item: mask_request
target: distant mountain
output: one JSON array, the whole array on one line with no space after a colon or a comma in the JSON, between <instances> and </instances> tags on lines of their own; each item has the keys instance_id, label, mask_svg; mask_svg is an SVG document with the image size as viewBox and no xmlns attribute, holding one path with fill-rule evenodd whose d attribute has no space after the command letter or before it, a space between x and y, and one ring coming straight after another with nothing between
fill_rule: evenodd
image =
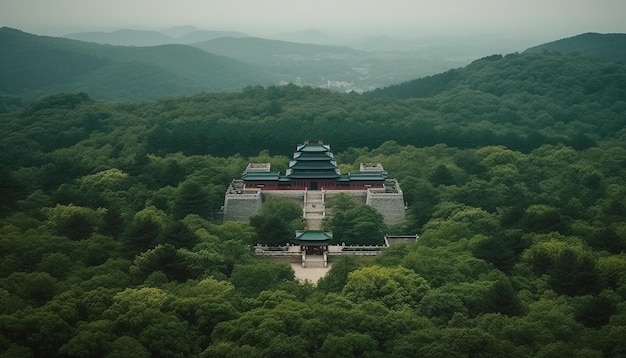
<instances>
[{"instance_id":1,"label":"distant mountain","mask_svg":"<svg viewBox=\"0 0 626 358\"><path fill-rule=\"evenodd\" d=\"M483 81L482 87L496 88L501 86L497 81L507 78L514 78L522 74L531 78L536 77L540 79L552 78L555 74L565 72L564 67L556 64L560 61L558 56L550 58L550 61L532 61L533 56L518 57L512 54L507 56L495 55L487 56L474 62L462 69L456 69L371 91L368 95L379 97L396 98L414 98L431 97L460 85L474 85ZM528 48L523 54L532 55L547 53L567 55L578 54L590 59L603 60L626 63L626 34L607 34L587 33ZM514 67L507 67L510 72L496 77L488 81L477 77L475 69L490 63L496 63L503 67L516 61L521 66L533 66L533 68L521 67L517 73L510 70ZM537 63L546 66L555 66L549 69L535 68ZM570 67L576 62L570 59L565 63ZM598 84L581 84L582 87L589 86L590 88ZM493 94L499 94L497 90Z\"/></svg>"},{"instance_id":2,"label":"distant mountain","mask_svg":"<svg viewBox=\"0 0 626 358\"><path fill-rule=\"evenodd\" d=\"M174 40L170 37L162 33L155 31L134 30L124 29L111 32L85 32L69 34L64 36L63 37L75 40L103 44L127 46L153 46L174 43Z\"/></svg>"},{"instance_id":3,"label":"distant mountain","mask_svg":"<svg viewBox=\"0 0 626 358\"><path fill-rule=\"evenodd\" d=\"M282 58L287 57L301 60L319 60L320 57L329 56L337 57L362 55L365 53L345 46L318 45L305 43L300 43L251 37L234 38L232 37L222 37L211 40L194 44L194 46L214 54L235 58L244 61L252 63L263 64L280 62Z\"/></svg>"},{"instance_id":4,"label":"distant mountain","mask_svg":"<svg viewBox=\"0 0 626 358\"><path fill-rule=\"evenodd\" d=\"M324 32L313 28L300 31L286 33L282 33L274 37L277 39L285 41L305 43L314 44L320 44L324 45L337 44L338 40L332 36Z\"/></svg>"},{"instance_id":5,"label":"distant mountain","mask_svg":"<svg viewBox=\"0 0 626 358\"><path fill-rule=\"evenodd\" d=\"M465 67L372 91L366 94L367 96L399 99L432 97L454 93L462 93L459 97L467 96L471 93L485 93L494 98L508 98L522 94L523 98L536 100L549 97L562 99L566 97L568 101L580 100L585 97L596 97L603 92L609 92L610 96L601 97L597 100L610 107L615 101L626 101L626 92L623 87L626 82L626 68L621 64L578 55L549 52L547 53L517 53L504 56L493 55L475 61ZM467 103L467 99L461 99Z\"/></svg>"},{"instance_id":6,"label":"distant mountain","mask_svg":"<svg viewBox=\"0 0 626 358\"><path fill-rule=\"evenodd\" d=\"M168 44L189 44L206 41L222 37L244 37L249 36L243 33L231 31L217 31L201 30L191 26L183 26L174 28L167 29L162 32L157 31L137 30L126 29L109 32L82 32L65 35L62 37L82 41L103 44L127 46L152 46Z\"/></svg>"},{"instance_id":7,"label":"distant mountain","mask_svg":"<svg viewBox=\"0 0 626 358\"><path fill-rule=\"evenodd\" d=\"M177 26L165 29L161 31L164 34L172 38L178 38L199 30L197 27L188 25L185 25L181 26Z\"/></svg>"},{"instance_id":8,"label":"distant mountain","mask_svg":"<svg viewBox=\"0 0 626 358\"><path fill-rule=\"evenodd\" d=\"M550 52L571 53L576 53L590 57L618 62L626 63L626 34L610 34L587 33L547 43L527 49L526 52L533 53L548 51Z\"/></svg>"},{"instance_id":9,"label":"distant mountain","mask_svg":"<svg viewBox=\"0 0 626 358\"><path fill-rule=\"evenodd\" d=\"M219 38L228 37L237 38L246 37L250 36L240 32L230 31L216 31L202 30L198 30L174 39L175 43L186 44L192 44L206 41Z\"/></svg>"},{"instance_id":10,"label":"distant mountain","mask_svg":"<svg viewBox=\"0 0 626 358\"><path fill-rule=\"evenodd\" d=\"M343 46L319 45L249 37L243 38L230 38L223 37L193 45L210 53L233 58L263 68L277 77L284 81L313 86L325 86L330 81L345 81L349 82L359 78L365 78L363 71L364 61L372 60L368 53Z\"/></svg>"},{"instance_id":11,"label":"distant mountain","mask_svg":"<svg viewBox=\"0 0 626 358\"><path fill-rule=\"evenodd\" d=\"M38 36L7 28L0 28L0 35L0 81L0 92L28 97L34 97L56 92L83 91L95 98L121 100L138 100L151 99L163 96L192 94L199 92L238 91L247 85L275 83L275 79L262 70L233 59L211 54L196 48L184 45L165 45L149 47L134 47L102 45L61 38Z\"/></svg>"}]
</instances>

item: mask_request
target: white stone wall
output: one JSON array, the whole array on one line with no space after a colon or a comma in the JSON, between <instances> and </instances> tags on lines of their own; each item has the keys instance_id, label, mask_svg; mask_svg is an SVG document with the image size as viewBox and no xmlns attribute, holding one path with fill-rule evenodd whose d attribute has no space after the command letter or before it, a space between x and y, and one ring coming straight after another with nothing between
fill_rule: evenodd
<instances>
[{"instance_id":1,"label":"white stone wall","mask_svg":"<svg viewBox=\"0 0 626 358\"><path fill-rule=\"evenodd\" d=\"M262 200L260 191L255 193L245 194L226 194L224 206L224 221L248 221L250 217L255 215L262 207Z\"/></svg>"},{"instance_id":2,"label":"white stone wall","mask_svg":"<svg viewBox=\"0 0 626 358\"><path fill-rule=\"evenodd\" d=\"M375 208L383 215L385 223L389 225L393 225L401 223L405 218L405 204L402 191L398 189L398 192L392 193L378 192L374 190L368 190L366 204Z\"/></svg>"},{"instance_id":3,"label":"white stone wall","mask_svg":"<svg viewBox=\"0 0 626 358\"><path fill-rule=\"evenodd\" d=\"M393 225L401 223L405 218L405 204L402 192L398 187L398 192L388 193L382 189L356 190L332 191L325 191L325 195L326 199L335 195L342 193L349 195L354 198L357 202L369 205L378 210L383 216L386 224ZM224 221L247 221L261 209L263 202L261 191L254 193L249 193L238 194L234 193L226 194L224 208ZM277 196L296 201L302 208L304 197L304 191L277 191L263 191L263 196Z\"/></svg>"}]
</instances>

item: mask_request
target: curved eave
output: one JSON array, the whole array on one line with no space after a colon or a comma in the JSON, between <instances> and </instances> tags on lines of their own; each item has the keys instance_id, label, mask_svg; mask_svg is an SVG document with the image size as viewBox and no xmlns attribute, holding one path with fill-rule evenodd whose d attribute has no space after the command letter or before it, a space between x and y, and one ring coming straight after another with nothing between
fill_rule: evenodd
<instances>
[{"instance_id":1,"label":"curved eave","mask_svg":"<svg viewBox=\"0 0 626 358\"><path fill-rule=\"evenodd\" d=\"M333 237L333 233L331 231L313 230L305 230L303 231L296 231L295 235L295 239L298 243L303 244L308 243L310 247L311 244L321 245L327 245Z\"/></svg>"}]
</instances>

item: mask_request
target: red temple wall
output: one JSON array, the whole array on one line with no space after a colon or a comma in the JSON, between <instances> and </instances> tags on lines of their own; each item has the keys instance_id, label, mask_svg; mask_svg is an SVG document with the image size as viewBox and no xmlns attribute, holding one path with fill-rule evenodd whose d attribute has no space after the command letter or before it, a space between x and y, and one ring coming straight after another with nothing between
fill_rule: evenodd
<instances>
[{"instance_id":1,"label":"red temple wall","mask_svg":"<svg viewBox=\"0 0 626 358\"><path fill-rule=\"evenodd\" d=\"M245 184L246 188L259 188L262 190L312 190L312 183L316 181L317 190L365 190L371 188L384 188L384 184L380 182L360 182L338 183L334 181L322 180L301 180L297 181L293 181L289 184L280 184L277 182L260 182L246 181Z\"/></svg>"}]
</instances>

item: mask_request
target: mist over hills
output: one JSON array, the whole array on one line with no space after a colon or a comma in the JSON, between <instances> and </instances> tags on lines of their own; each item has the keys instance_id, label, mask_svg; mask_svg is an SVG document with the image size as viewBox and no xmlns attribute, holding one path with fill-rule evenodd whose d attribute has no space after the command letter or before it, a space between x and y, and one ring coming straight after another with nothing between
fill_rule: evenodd
<instances>
[{"instance_id":1,"label":"mist over hills","mask_svg":"<svg viewBox=\"0 0 626 358\"><path fill-rule=\"evenodd\" d=\"M592 59L620 63L626 63L626 34L603 34L587 33L531 47L522 53L527 54L537 54L548 53L579 56L581 60L579 64L574 63L572 57L566 56L551 58L552 64L550 72L540 73L533 72L536 68L536 61L528 60L534 57L515 58L516 54L487 56L464 67L413 80L372 91L370 95L391 98L417 98L430 97L459 86L468 85L474 87L492 88L494 92L499 93L507 86L498 82L504 79L522 79L526 76L534 81L543 82L542 88L552 88L556 85L562 86L561 91L573 91L578 90L571 83L559 82L553 82L554 76L570 76L566 73L581 63L587 63ZM482 77L478 69L486 62L492 62L500 64L499 68L503 71L507 71L506 75L496 76L495 81ZM576 68L580 84L588 92L600 85L581 68ZM510 65L515 62L516 71L511 71ZM525 90L523 85L516 90ZM508 92L516 89L507 87Z\"/></svg>"},{"instance_id":2,"label":"mist over hills","mask_svg":"<svg viewBox=\"0 0 626 358\"><path fill-rule=\"evenodd\" d=\"M444 37L420 44L406 41L406 51L388 50L368 50L336 45L325 45L251 37L239 32L215 31L202 30L191 26L180 26L161 31L123 30L106 33L82 33L67 36L83 40L32 35L15 29L5 28L0 29L0 44L5 50L0 55L0 93L33 99L50 93L82 91L97 99L132 101L205 92L238 91L247 86L294 83L298 85L325 88L342 92L355 91L361 93L383 88L373 92L377 96L421 97L434 95L457 84L460 68L483 56L490 42L489 38L467 38L463 46L454 46L456 40ZM529 48L528 53L545 51L571 53L597 58L623 62L626 57L626 34L583 34ZM311 29L291 36L326 38L330 42L330 35ZM382 36L368 39L369 44L393 42L392 38ZM121 45L98 45L97 41L117 43ZM155 44L151 46L138 46L142 44Z\"/></svg>"},{"instance_id":3,"label":"mist over hills","mask_svg":"<svg viewBox=\"0 0 626 358\"><path fill-rule=\"evenodd\" d=\"M103 45L67 39L32 35L11 28L1 28L0 33L0 45L4 50L0 55L0 91L10 94L34 97L56 92L83 91L96 98L114 100L142 100L174 95L185 95L206 91L214 92L239 90L250 84L271 84L275 81L262 70L233 59L211 54L193 47L182 45L164 45L149 47L136 47Z\"/></svg>"},{"instance_id":4,"label":"mist over hills","mask_svg":"<svg viewBox=\"0 0 626 358\"><path fill-rule=\"evenodd\" d=\"M313 44L326 45L338 45L338 39L320 30L313 28L303 30L294 32L283 33L276 35L276 39L287 41L296 42L300 42Z\"/></svg>"},{"instance_id":5,"label":"mist over hills","mask_svg":"<svg viewBox=\"0 0 626 358\"><path fill-rule=\"evenodd\" d=\"M248 37L240 38L224 37L194 44L193 46L211 53L235 59L265 69L274 75L279 81L296 83L301 85L324 86L332 86L334 82L346 81L356 86L366 86L369 79L366 61L374 59L371 54L344 46L318 45ZM359 77L367 80L355 83Z\"/></svg>"},{"instance_id":6,"label":"mist over hills","mask_svg":"<svg viewBox=\"0 0 626 358\"><path fill-rule=\"evenodd\" d=\"M248 85L266 85L288 83L327 88L332 90L362 92L443 71L466 64L469 60L427 50L419 52L357 50L346 46L319 45L248 37L241 33L206 31L187 26L168 29L163 34L152 31L122 30L110 33L84 33L70 36L81 40L33 35L5 27L0 34L6 50L0 56L4 66L0 78L4 80L0 88L5 93L33 98L61 91L84 91L96 99L135 100L152 99L169 95L182 95L206 91L210 92L238 90ZM190 42L203 51L179 44L160 45L176 35L179 42ZM124 44L124 46L98 44L97 41ZM142 43L149 43L155 46L137 46ZM206 38L210 40L194 42Z\"/></svg>"},{"instance_id":7,"label":"mist over hills","mask_svg":"<svg viewBox=\"0 0 626 358\"><path fill-rule=\"evenodd\" d=\"M240 32L230 31L216 31L204 30L191 26L181 26L158 31L152 30L122 29L109 32L100 31L96 32L81 32L64 35L63 37L71 39L102 44L129 46L151 46L169 44L189 44L206 41L217 38L224 37L245 37L250 36Z\"/></svg>"},{"instance_id":8,"label":"mist over hills","mask_svg":"<svg viewBox=\"0 0 626 358\"><path fill-rule=\"evenodd\" d=\"M69 34L62 37L70 39L101 44L128 46L136 46L140 43L140 46L151 46L174 43L173 39L166 35L156 31L144 30L135 30L124 29L111 32L85 32Z\"/></svg>"}]
</instances>

